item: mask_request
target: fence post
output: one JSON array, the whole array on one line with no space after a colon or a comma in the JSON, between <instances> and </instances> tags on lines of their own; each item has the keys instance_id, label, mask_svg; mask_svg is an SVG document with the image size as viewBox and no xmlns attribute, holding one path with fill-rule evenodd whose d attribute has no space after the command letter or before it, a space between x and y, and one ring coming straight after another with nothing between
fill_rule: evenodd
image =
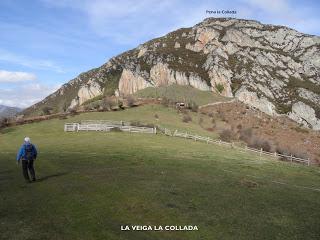
<instances>
[{"instance_id":1,"label":"fence post","mask_svg":"<svg viewBox=\"0 0 320 240\"><path fill-rule=\"evenodd\" d=\"M247 151L247 144L245 147L245 151Z\"/></svg>"},{"instance_id":2,"label":"fence post","mask_svg":"<svg viewBox=\"0 0 320 240\"><path fill-rule=\"evenodd\" d=\"M290 161L292 162L293 161L292 154L290 156Z\"/></svg>"},{"instance_id":3,"label":"fence post","mask_svg":"<svg viewBox=\"0 0 320 240\"><path fill-rule=\"evenodd\" d=\"M277 156L277 152L275 152L274 155L275 159Z\"/></svg>"},{"instance_id":4,"label":"fence post","mask_svg":"<svg viewBox=\"0 0 320 240\"><path fill-rule=\"evenodd\" d=\"M260 156L261 158L262 154L263 149L261 147L260 152Z\"/></svg>"},{"instance_id":5,"label":"fence post","mask_svg":"<svg viewBox=\"0 0 320 240\"><path fill-rule=\"evenodd\" d=\"M309 167L310 165L310 159L308 157L308 163L307 163Z\"/></svg>"},{"instance_id":6,"label":"fence post","mask_svg":"<svg viewBox=\"0 0 320 240\"><path fill-rule=\"evenodd\" d=\"M219 145L221 145L221 140L219 140Z\"/></svg>"},{"instance_id":7,"label":"fence post","mask_svg":"<svg viewBox=\"0 0 320 240\"><path fill-rule=\"evenodd\" d=\"M156 134L157 133L156 128L155 126L154 128L154 134Z\"/></svg>"},{"instance_id":8,"label":"fence post","mask_svg":"<svg viewBox=\"0 0 320 240\"><path fill-rule=\"evenodd\" d=\"M209 136L207 139L207 145L209 142Z\"/></svg>"}]
</instances>

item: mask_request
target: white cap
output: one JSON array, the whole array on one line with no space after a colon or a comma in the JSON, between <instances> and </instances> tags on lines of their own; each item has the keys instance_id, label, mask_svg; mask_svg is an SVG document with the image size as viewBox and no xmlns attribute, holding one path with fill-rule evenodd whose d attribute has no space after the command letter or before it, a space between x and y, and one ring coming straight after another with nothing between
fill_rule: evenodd
<instances>
[{"instance_id":1,"label":"white cap","mask_svg":"<svg viewBox=\"0 0 320 240\"><path fill-rule=\"evenodd\" d=\"M25 137L24 140L26 143L30 143L31 141L32 140L28 137Z\"/></svg>"}]
</instances>

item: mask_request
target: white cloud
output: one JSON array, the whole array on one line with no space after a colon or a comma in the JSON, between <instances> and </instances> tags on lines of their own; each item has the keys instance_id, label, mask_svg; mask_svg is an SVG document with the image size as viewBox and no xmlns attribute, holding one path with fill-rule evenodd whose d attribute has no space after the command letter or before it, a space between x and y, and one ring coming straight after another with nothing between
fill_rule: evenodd
<instances>
[{"instance_id":1,"label":"white cloud","mask_svg":"<svg viewBox=\"0 0 320 240\"><path fill-rule=\"evenodd\" d=\"M27 83L15 87L3 89L0 89L0 104L4 105L9 106L24 108L28 107L40 101L46 97L50 94L54 92L61 87L61 84L50 85L46 85L39 83Z\"/></svg>"},{"instance_id":2,"label":"white cloud","mask_svg":"<svg viewBox=\"0 0 320 240\"><path fill-rule=\"evenodd\" d=\"M0 61L2 61L17 64L23 66L29 67L34 69L49 70L60 73L64 72L62 68L52 61L47 59L36 59L28 57L23 56L9 52L3 49L0 49Z\"/></svg>"},{"instance_id":3,"label":"white cloud","mask_svg":"<svg viewBox=\"0 0 320 240\"><path fill-rule=\"evenodd\" d=\"M0 83L14 83L18 82L31 81L36 80L36 78L37 78L35 74L26 72L13 72L4 70L0 70Z\"/></svg>"}]
</instances>

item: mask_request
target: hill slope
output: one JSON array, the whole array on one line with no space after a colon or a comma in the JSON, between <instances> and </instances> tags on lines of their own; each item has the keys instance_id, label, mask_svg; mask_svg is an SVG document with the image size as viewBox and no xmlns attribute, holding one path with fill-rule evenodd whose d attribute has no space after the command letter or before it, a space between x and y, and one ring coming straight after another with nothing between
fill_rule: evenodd
<instances>
[{"instance_id":1,"label":"hill slope","mask_svg":"<svg viewBox=\"0 0 320 240\"><path fill-rule=\"evenodd\" d=\"M2 105L0 105L0 118L3 117L12 117L18 113L22 111L22 109L14 107L10 107Z\"/></svg>"},{"instance_id":2,"label":"hill slope","mask_svg":"<svg viewBox=\"0 0 320 240\"><path fill-rule=\"evenodd\" d=\"M32 114L39 113L44 106L53 107L55 111L60 111L80 105L87 100L98 95L127 95L148 87L154 87L173 84L188 85L206 91L218 92L227 97L234 97L245 103L257 108L270 115L287 114L292 119L308 127L318 130L320 129L320 79L320 38L316 36L310 36L282 26L265 25L256 21L227 18L209 18L190 28L179 29L164 36L145 43L136 48L115 57L100 67L79 75L56 92L37 104L26 110L25 114Z\"/></svg>"},{"instance_id":3,"label":"hill slope","mask_svg":"<svg viewBox=\"0 0 320 240\"><path fill-rule=\"evenodd\" d=\"M115 132L93 132L63 133L64 122L76 122L82 119L96 119L133 120L154 119L153 114L158 113L161 124L166 122L170 128L183 128L202 133L197 123L183 123L174 110L155 105L153 110L137 107L125 111L90 113L82 114L66 120L56 119L4 129L1 134L0 171L0 239L117 239L173 239L178 240L185 239L282 239L318 239L320 214L319 189L320 176L317 168L290 164L236 151L232 149L164 136ZM29 136L39 149L39 157L36 161L36 169L39 181L30 185L24 185L21 170L14 165L16 151L25 136ZM120 231L120 225L197 225L198 231L183 232L179 231Z\"/></svg>"}]
</instances>

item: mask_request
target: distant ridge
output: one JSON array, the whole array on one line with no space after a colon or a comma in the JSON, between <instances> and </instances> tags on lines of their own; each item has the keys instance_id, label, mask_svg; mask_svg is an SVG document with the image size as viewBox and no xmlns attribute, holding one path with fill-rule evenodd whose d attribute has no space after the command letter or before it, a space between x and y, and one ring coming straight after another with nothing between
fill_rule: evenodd
<instances>
[{"instance_id":1,"label":"distant ridge","mask_svg":"<svg viewBox=\"0 0 320 240\"><path fill-rule=\"evenodd\" d=\"M22 109L16 107L12 107L1 105L0 106L0 118L8 117L12 117L14 116L18 113L22 111Z\"/></svg>"}]
</instances>

